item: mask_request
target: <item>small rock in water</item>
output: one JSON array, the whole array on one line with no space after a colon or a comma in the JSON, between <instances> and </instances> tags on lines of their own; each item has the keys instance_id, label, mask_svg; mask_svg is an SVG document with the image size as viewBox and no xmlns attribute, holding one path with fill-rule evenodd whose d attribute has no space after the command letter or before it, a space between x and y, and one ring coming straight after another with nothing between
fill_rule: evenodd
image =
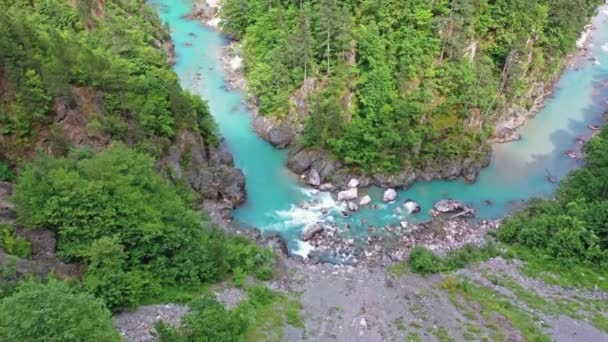
<instances>
[{"instance_id":1,"label":"small rock in water","mask_svg":"<svg viewBox=\"0 0 608 342\"><path fill-rule=\"evenodd\" d=\"M408 222L406 221L402 221L401 220L400 225L403 229L406 229L408 226Z\"/></svg>"},{"instance_id":2,"label":"small rock in water","mask_svg":"<svg viewBox=\"0 0 608 342\"><path fill-rule=\"evenodd\" d=\"M397 194L395 190L393 189L388 189L384 192L383 197L383 201L386 202L391 202L395 200L397 196Z\"/></svg>"},{"instance_id":3,"label":"small rock in water","mask_svg":"<svg viewBox=\"0 0 608 342\"><path fill-rule=\"evenodd\" d=\"M354 212L358 210L359 208L357 204L353 202L348 202L347 205L347 207L349 210Z\"/></svg>"},{"instance_id":4,"label":"small rock in water","mask_svg":"<svg viewBox=\"0 0 608 342\"><path fill-rule=\"evenodd\" d=\"M369 195L364 195L366 196L362 197L359 203L360 206L364 206L369 204L371 203L371 199Z\"/></svg>"},{"instance_id":5,"label":"small rock in water","mask_svg":"<svg viewBox=\"0 0 608 342\"><path fill-rule=\"evenodd\" d=\"M409 199L404 202L405 209L406 208L410 214L415 214L421 211L421 209L420 205L416 202L410 199Z\"/></svg>"},{"instance_id":6,"label":"small rock in water","mask_svg":"<svg viewBox=\"0 0 608 342\"><path fill-rule=\"evenodd\" d=\"M355 178L353 178L349 181L348 186L350 188L354 188L358 187L359 183L359 180Z\"/></svg>"},{"instance_id":7,"label":"small rock in water","mask_svg":"<svg viewBox=\"0 0 608 342\"><path fill-rule=\"evenodd\" d=\"M434 206L434 209L441 213L449 213L464 210L466 206L465 207L464 203L456 200L446 199L438 201Z\"/></svg>"},{"instance_id":8,"label":"small rock in water","mask_svg":"<svg viewBox=\"0 0 608 342\"><path fill-rule=\"evenodd\" d=\"M337 197L338 201L347 201L356 200L358 197L358 191L356 187L348 190L342 191L339 192Z\"/></svg>"},{"instance_id":9,"label":"small rock in water","mask_svg":"<svg viewBox=\"0 0 608 342\"><path fill-rule=\"evenodd\" d=\"M308 175L308 184L312 185L313 186L318 186L322 183L321 182L320 176L317 170L313 168L314 169L311 169Z\"/></svg>"},{"instance_id":10,"label":"small rock in water","mask_svg":"<svg viewBox=\"0 0 608 342\"><path fill-rule=\"evenodd\" d=\"M322 191L331 191L335 188L334 187L332 184L328 183L324 183L319 186L319 190Z\"/></svg>"},{"instance_id":11,"label":"small rock in water","mask_svg":"<svg viewBox=\"0 0 608 342\"><path fill-rule=\"evenodd\" d=\"M311 239L316 235L322 232L323 232L324 228L322 224L318 223L317 223L305 228L302 232L299 238L303 241L307 241Z\"/></svg>"}]
</instances>

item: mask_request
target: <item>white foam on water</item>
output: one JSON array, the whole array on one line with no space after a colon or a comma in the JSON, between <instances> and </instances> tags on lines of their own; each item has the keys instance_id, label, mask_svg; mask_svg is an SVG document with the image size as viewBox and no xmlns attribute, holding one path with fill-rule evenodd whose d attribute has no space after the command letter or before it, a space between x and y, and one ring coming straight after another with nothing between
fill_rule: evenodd
<instances>
[{"instance_id":1,"label":"white foam on water","mask_svg":"<svg viewBox=\"0 0 608 342\"><path fill-rule=\"evenodd\" d=\"M297 241L298 245L297 249L292 252L293 254L298 255L306 259L308 259L309 256L311 252L315 250L315 249L310 243L302 241Z\"/></svg>"},{"instance_id":2,"label":"white foam on water","mask_svg":"<svg viewBox=\"0 0 608 342\"><path fill-rule=\"evenodd\" d=\"M289 210L281 210L276 212L276 216L281 220L278 223L282 225L286 228L297 227L297 226L306 227L316 223L320 220L320 213L315 210L305 209L292 205Z\"/></svg>"}]
</instances>

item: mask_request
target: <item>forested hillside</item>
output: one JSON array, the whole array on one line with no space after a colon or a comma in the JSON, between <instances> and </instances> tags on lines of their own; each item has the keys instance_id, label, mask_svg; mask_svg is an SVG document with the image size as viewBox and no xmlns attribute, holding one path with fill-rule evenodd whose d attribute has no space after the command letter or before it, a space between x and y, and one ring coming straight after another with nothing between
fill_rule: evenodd
<instances>
[{"instance_id":1,"label":"forested hillside","mask_svg":"<svg viewBox=\"0 0 608 342\"><path fill-rule=\"evenodd\" d=\"M248 87L262 115L281 121L295 122L294 126L304 123L300 142L309 147L327 149L348 166L370 173L381 171L394 172L408 166L418 168L439 167L455 160L484 158L487 151L485 144L494 131L496 120L510 112L527 110L561 69L565 55L574 48L575 42L599 0L438 0L300 0L296 1L224 0L221 10L222 30L243 42ZM307 109L301 120L290 97L305 81L314 84L312 95L307 98Z\"/></svg>"},{"instance_id":2,"label":"forested hillside","mask_svg":"<svg viewBox=\"0 0 608 342\"><path fill-rule=\"evenodd\" d=\"M116 341L121 338L112 324L109 310L118 311L156 301L186 301L203 292L206 286L234 274L243 278L253 274L262 279L271 278L274 258L270 250L260 248L248 239L228 236L196 208L203 197L232 205L244 200L242 172L233 167L232 157L222 147L206 103L198 97L183 90L169 64L174 58L167 28L161 24L158 15L141 0L43 0L0 0L0 210L0 341L14 341L44 339L62 341L89 340Z\"/></svg>"},{"instance_id":3,"label":"forested hillside","mask_svg":"<svg viewBox=\"0 0 608 342\"><path fill-rule=\"evenodd\" d=\"M14 168L33 157L36 149L58 156L66 155L69 149L87 147L99 150L116 140L157 157L157 166L174 179L182 179L197 192L211 199L227 199L231 204L244 201L244 178L241 172L232 168L232 160L219 145L215 124L204 101L181 89L178 78L169 65L175 59L167 28L162 25L156 13L141 0L103 1L87 0L72 2L61 0L37 1L0 1L0 99L0 158Z\"/></svg>"}]
</instances>

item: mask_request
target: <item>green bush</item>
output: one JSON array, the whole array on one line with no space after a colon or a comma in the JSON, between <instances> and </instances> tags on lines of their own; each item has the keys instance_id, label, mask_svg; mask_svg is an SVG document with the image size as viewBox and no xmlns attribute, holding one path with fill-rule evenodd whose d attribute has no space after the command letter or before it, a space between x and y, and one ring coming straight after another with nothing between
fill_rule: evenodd
<instances>
[{"instance_id":1,"label":"green bush","mask_svg":"<svg viewBox=\"0 0 608 342\"><path fill-rule=\"evenodd\" d=\"M13 175L11 170L9 166L5 163L1 161L0 162L0 181L7 182L11 182L13 178Z\"/></svg>"},{"instance_id":2,"label":"green bush","mask_svg":"<svg viewBox=\"0 0 608 342\"><path fill-rule=\"evenodd\" d=\"M14 293L0 301L0 340L5 341L104 341L120 341L120 335L113 325L110 313L101 300L95 298L90 294L78 292L65 283L51 279L47 284L27 282L19 286Z\"/></svg>"},{"instance_id":3,"label":"green bush","mask_svg":"<svg viewBox=\"0 0 608 342\"><path fill-rule=\"evenodd\" d=\"M17 256L21 258L26 258L30 256L31 250L31 244L28 240L18 236L16 234L13 227L9 225L4 225L0 224L0 248L4 249L6 253Z\"/></svg>"},{"instance_id":4,"label":"green bush","mask_svg":"<svg viewBox=\"0 0 608 342\"><path fill-rule=\"evenodd\" d=\"M443 270L442 262L440 258L424 247L420 246L415 246L410 253L408 262L411 270L416 273L426 274L431 273L435 273L439 272Z\"/></svg>"}]
</instances>

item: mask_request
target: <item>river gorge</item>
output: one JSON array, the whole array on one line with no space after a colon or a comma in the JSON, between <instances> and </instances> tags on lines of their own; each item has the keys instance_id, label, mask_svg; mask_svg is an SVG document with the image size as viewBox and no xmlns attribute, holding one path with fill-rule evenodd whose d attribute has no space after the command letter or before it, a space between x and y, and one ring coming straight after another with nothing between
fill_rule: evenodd
<instances>
[{"instance_id":1,"label":"river gorge","mask_svg":"<svg viewBox=\"0 0 608 342\"><path fill-rule=\"evenodd\" d=\"M553 93L546 99L544 107L518 131L522 137L519 141L494 145L490 166L482 170L476 182L434 180L429 182L417 182L407 190L399 190L395 201L386 204L382 200L383 189L373 187L359 190L359 198L367 194L372 198L372 204L344 217L345 203L337 203L335 195L306 187L285 166L288 152L275 148L257 135L252 128L252 115L246 104L246 94L239 90L228 90L221 60L223 48L228 40L218 32L186 17L193 7L193 1L187 0L164 2L157 0L151 3L170 27L177 57L174 69L180 78L183 86L206 100L222 135L234 156L236 166L242 170L246 177L247 202L234 211L234 222L240 226L257 228L265 234L278 233L285 239L291 253L306 256L312 247L299 239L301 230L318 222L334 225L345 238L363 242L369 238L369 227L399 226L401 222L422 222L430 219L429 211L439 199L455 199L475 208L479 219L497 219L522 205L529 198L537 196L549 197L557 186L547 178L557 181L582 163L581 139L588 140L592 133L588 125L601 125L608 97L608 34L608 6L601 7L591 23L595 27L588 41L588 54L575 66L569 66L556 83ZM407 198L420 203L421 213L409 215L402 205ZM576 158L567 155L567 151L575 152Z\"/></svg>"}]
</instances>

